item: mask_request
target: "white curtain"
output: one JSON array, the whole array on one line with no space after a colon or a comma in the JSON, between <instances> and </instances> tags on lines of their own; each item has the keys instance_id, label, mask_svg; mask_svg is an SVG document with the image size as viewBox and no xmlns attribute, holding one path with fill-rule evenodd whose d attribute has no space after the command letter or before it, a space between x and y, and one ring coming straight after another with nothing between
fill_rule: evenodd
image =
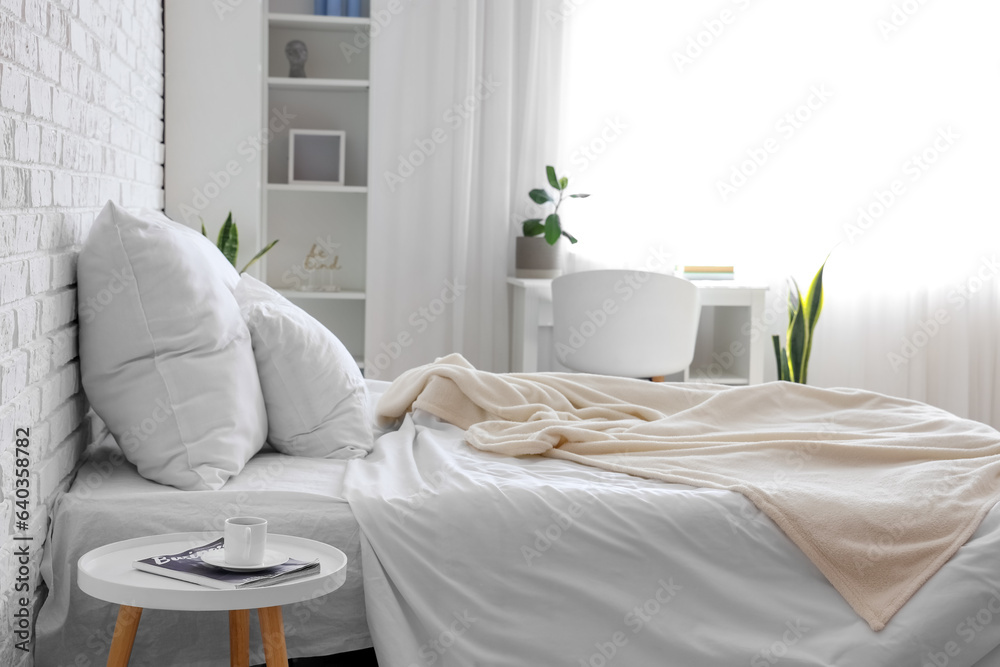
<instances>
[{"instance_id":1,"label":"white curtain","mask_svg":"<svg viewBox=\"0 0 1000 667\"><path fill-rule=\"evenodd\" d=\"M507 278L520 202L557 154L558 85L562 50L562 22L557 20L558 0L442 0L394 3L373 0L372 86L370 96L373 120L369 154L374 174L370 187L366 320L366 376L390 380L405 370L456 350L482 369L506 371L508 356Z\"/></svg>"},{"instance_id":2,"label":"white curtain","mask_svg":"<svg viewBox=\"0 0 1000 667\"><path fill-rule=\"evenodd\" d=\"M1000 173L1000 89L998 82L1000 4L990 0L951 3L843 1L833 3L739 0L716 3L665 3L654 0L594 0L576 4L566 20L566 97L561 161L577 189L592 194L565 212L564 223L579 239L577 265L641 265L654 249L665 248L679 264L735 264L740 278L769 284L769 334L783 331L787 277L806 285L826 255L832 251L826 275L826 304L813 348L810 384L856 386L922 400L1000 427L1000 368L997 363L1000 326L1000 255L997 184ZM775 377L774 364L768 351L767 378Z\"/></svg>"}]
</instances>

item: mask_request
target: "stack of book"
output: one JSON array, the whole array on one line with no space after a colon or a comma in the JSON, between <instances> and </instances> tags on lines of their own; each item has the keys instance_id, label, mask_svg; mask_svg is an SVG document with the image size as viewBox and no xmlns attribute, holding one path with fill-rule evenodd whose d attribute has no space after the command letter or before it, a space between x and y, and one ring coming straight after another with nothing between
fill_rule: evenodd
<instances>
[{"instance_id":1,"label":"stack of book","mask_svg":"<svg viewBox=\"0 0 1000 667\"><path fill-rule=\"evenodd\" d=\"M361 17L361 0L314 0L314 15Z\"/></svg>"},{"instance_id":2,"label":"stack of book","mask_svg":"<svg viewBox=\"0 0 1000 667\"><path fill-rule=\"evenodd\" d=\"M686 265L678 267L683 277L689 280L734 280L734 266L713 266L691 265Z\"/></svg>"}]
</instances>

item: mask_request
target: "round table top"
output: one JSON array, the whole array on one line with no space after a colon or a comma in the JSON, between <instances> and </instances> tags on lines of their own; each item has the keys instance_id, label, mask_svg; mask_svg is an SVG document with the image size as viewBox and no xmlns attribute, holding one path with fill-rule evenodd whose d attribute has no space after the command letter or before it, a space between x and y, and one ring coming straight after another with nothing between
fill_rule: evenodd
<instances>
[{"instance_id":1,"label":"round table top","mask_svg":"<svg viewBox=\"0 0 1000 667\"><path fill-rule=\"evenodd\" d=\"M305 561L320 559L320 571L312 576L263 587L234 590L218 590L134 569L133 561L154 556L178 553L203 545L221 537L221 533L193 532L142 537L113 543L93 550L83 555L78 562L78 584L82 591L95 598L119 604L143 608L191 611L236 610L278 606L312 599L334 591L345 582L347 558L339 549L311 539L268 533L267 548L283 551L293 558Z\"/></svg>"}]
</instances>

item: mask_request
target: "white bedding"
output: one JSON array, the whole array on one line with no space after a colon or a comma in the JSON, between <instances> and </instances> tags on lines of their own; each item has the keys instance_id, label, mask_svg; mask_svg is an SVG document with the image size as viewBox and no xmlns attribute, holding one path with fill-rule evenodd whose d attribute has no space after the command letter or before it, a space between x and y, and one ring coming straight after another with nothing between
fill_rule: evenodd
<instances>
[{"instance_id":1,"label":"white bedding","mask_svg":"<svg viewBox=\"0 0 1000 667\"><path fill-rule=\"evenodd\" d=\"M463 442L463 431L420 411L406 417L399 431L381 437L369 458L350 462L344 490L363 532L361 547L369 624L381 667L446 666L662 665L684 667L726 667L738 665L970 667L1000 644L1000 514L994 507L969 542L877 633L873 632L780 529L740 494L658 482L539 457L512 458L474 450ZM996 653L980 667L1000 661Z\"/></svg>"},{"instance_id":2,"label":"white bedding","mask_svg":"<svg viewBox=\"0 0 1000 667\"><path fill-rule=\"evenodd\" d=\"M131 464L111 465L108 457L118 449L112 440L92 449L73 486L56 507L43 562L43 578L50 591L36 622L35 664L39 667L70 665L100 665L106 661L118 607L87 596L76 586L76 561L89 550L118 540L162 533L222 529L226 517L243 513L267 517L270 532L308 537L339 547L349 558L345 585L329 595L284 608L288 650L290 657L325 655L372 646L366 623L361 578L359 529L342 491L346 461L292 457L265 451L252 458L243 471L218 491L182 491L142 479ZM148 610L143 613L132 656L131 665L205 667L228 663L228 616L224 613L188 613ZM264 664L256 615L251 615L251 664ZM388 383L369 381L373 405Z\"/></svg>"}]
</instances>

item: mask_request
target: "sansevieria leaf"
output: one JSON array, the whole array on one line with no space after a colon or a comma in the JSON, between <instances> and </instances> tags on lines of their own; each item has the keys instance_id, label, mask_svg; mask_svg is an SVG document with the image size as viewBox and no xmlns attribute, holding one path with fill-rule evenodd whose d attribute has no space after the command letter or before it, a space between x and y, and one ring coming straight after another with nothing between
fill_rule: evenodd
<instances>
[{"instance_id":1,"label":"sansevieria leaf","mask_svg":"<svg viewBox=\"0 0 1000 667\"><path fill-rule=\"evenodd\" d=\"M790 377L791 381L799 382L802 374L803 364L808 334L806 326L804 309L802 305L801 296L796 285L796 296L798 304L792 317L792 321L786 333L786 343Z\"/></svg>"},{"instance_id":2,"label":"sansevieria leaf","mask_svg":"<svg viewBox=\"0 0 1000 667\"><path fill-rule=\"evenodd\" d=\"M273 247L279 241L276 239L270 243L258 252L240 271L241 275L243 273L251 266L257 261Z\"/></svg>"},{"instance_id":3,"label":"sansevieria leaf","mask_svg":"<svg viewBox=\"0 0 1000 667\"><path fill-rule=\"evenodd\" d=\"M829 258L829 254L815 276L811 284L805 300L807 339L804 354L801 382L806 383L806 373L811 351L815 328L818 322L823 306L823 274L826 262Z\"/></svg>"},{"instance_id":4,"label":"sansevieria leaf","mask_svg":"<svg viewBox=\"0 0 1000 667\"><path fill-rule=\"evenodd\" d=\"M232 220L232 214L230 212L218 235L217 246L229 262L235 267L236 260L238 252L238 232L236 227Z\"/></svg>"}]
</instances>

